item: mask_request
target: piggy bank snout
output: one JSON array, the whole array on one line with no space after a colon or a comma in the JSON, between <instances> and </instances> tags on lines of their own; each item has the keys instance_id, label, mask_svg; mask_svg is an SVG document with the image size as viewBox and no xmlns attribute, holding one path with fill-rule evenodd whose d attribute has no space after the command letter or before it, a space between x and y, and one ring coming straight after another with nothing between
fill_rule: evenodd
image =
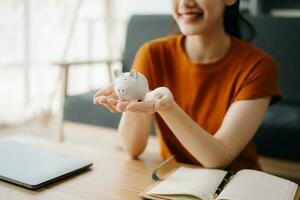
<instances>
[{"instance_id":1,"label":"piggy bank snout","mask_svg":"<svg viewBox=\"0 0 300 200\"><path fill-rule=\"evenodd\" d=\"M125 94L127 92L127 88L123 86L117 86L116 88L116 92L120 94Z\"/></svg>"}]
</instances>

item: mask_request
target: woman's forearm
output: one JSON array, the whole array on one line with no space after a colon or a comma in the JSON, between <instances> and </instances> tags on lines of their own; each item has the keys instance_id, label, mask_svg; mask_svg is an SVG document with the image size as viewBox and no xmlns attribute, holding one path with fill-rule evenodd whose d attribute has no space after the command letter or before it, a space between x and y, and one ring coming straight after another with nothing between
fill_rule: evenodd
<instances>
[{"instance_id":1,"label":"woman's forearm","mask_svg":"<svg viewBox=\"0 0 300 200\"><path fill-rule=\"evenodd\" d=\"M118 132L120 133L122 141L123 147L128 153L132 158L136 158L142 153L146 146L148 137L150 133L151 127L152 114L144 113L136 113L128 111L127 112L123 112L121 120L118 128Z\"/></svg>"},{"instance_id":2,"label":"woman's forearm","mask_svg":"<svg viewBox=\"0 0 300 200\"><path fill-rule=\"evenodd\" d=\"M228 149L225 144L207 132L202 128L195 122L174 102L169 106L169 107L158 112L178 139L189 152L205 167L212 168L221 168L228 164L231 160L231 156L229 154Z\"/></svg>"}]
</instances>

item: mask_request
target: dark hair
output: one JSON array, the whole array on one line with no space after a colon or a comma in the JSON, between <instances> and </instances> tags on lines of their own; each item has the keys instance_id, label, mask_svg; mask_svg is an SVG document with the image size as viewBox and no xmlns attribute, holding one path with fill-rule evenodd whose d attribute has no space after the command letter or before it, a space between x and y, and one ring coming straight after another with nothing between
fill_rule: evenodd
<instances>
[{"instance_id":1,"label":"dark hair","mask_svg":"<svg viewBox=\"0 0 300 200\"><path fill-rule=\"evenodd\" d=\"M243 39L249 42L254 38L256 33L255 29L252 24L245 19L240 13L239 7L240 1L241 0L237 0L237 2L230 6L226 6L225 8L224 15L224 26L225 32L232 36L236 37L240 39ZM242 36L241 26L245 26L248 30L248 34L247 36L243 35Z\"/></svg>"}]
</instances>

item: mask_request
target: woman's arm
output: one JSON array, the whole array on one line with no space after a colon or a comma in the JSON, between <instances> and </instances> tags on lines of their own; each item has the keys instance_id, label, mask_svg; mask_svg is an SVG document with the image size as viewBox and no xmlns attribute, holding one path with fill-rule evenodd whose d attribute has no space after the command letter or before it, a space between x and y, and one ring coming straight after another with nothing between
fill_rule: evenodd
<instances>
[{"instance_id":1,"label":"woman's arm","mask_svg":"<svg viewBox=\"0 0 300 200\"><path fill-rule=\"evenodd\" d=\"M131 158L136 159L144 150L146 146L147 142L151 129L152 114L148 113L139 113L128 111L127 112L123 112L122 117L119 124L118 131L120 133L122 141L123 147L128 153L129 154Z\"/></svg>"},{"instance_id":2,"label":"woman's arm","mask_svg":"<svg viewBox=\"0 0 300 200\"><path fill-rule=\"evenodd\" d=\"M119 124L118 131L120 133L123 143L124 148L132 158L136 158L142 153L146 146L148 137L151 129L152 113L148 113L142 112L138 113L130 112L131 111L126 112L126 107L130 102L119 102L118 98L114 91L113 84L109 84L109 85L100 90L95 94L94 99L94 105L102 105L104 106L113 112L123 112L121 120Z\"/></svg>"},{"instance_id":3,"label":"woman's arm","mask_svg":"<svg viewBox=\"0 0 300 200\"><path fill-rule=\"evenodd\" d=\"M209 134L188 116L174 101L165 109L158 110L158 112L179 140L184 146L204 167L211 168L224 168L237 156L253 137L257 129L261 123L270 101L271 97L262 98L251 100L243 100L234 102L229 108L219 129L214 135Z\"/></svg>"}]
</instances>

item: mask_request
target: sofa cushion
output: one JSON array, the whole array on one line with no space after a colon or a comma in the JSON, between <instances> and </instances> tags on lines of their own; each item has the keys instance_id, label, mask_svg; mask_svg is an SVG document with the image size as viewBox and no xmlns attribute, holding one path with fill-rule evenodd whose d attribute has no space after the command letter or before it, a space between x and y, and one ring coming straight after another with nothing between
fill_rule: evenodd
<instances>
[{"instance_id":1,"label":"sofa cushion","mask_svg":"<svg viewBox=\"0 0 300 200\"><path fill-rule=\"evenodd\" d=\"M64 120L82 123L108 127L113 128L117 128L120 120L121 114L122 113L111 113L109 110L102 106L97 106L93 104L93 96L95 95L96 91L97 90L95 90L84 94L71 96L66 97L64 107Z\"/></svg>"},{"instance_id":2,"label":"sofa cushion","mask_svg":"<svg viewBox=\"0 0 300 200\"><path fill-rule=\"evenodd\" d=\"M300 18L277 17L263 16L259 16L255 17L247 17L248 20L253 24L257 31L257 35L253 41L253 44L259 48L260 48L272 56L278 65L278 69L279 83L281 91L282 91L283 99L290 101L295 101L300 102L300 61L299 63L300 53L299 49L300 41Z\"/></svg>"},{"instance_id":3,"label":"sofa cushion","mask_svg":"<svg viewBox=\"0 0 300 200\"><path fill-rule=\"evenodd\" d=\"M300 161L300 150L299 146L300 138L300 107L299 103L293 102L284 102L284 101L276 105L271 106L266 115L264 120L262 124L258 130L255 138L255 142L257 146L258 152L261 155L278 158L291 160Z\"/></svg>"}]
</instances>

